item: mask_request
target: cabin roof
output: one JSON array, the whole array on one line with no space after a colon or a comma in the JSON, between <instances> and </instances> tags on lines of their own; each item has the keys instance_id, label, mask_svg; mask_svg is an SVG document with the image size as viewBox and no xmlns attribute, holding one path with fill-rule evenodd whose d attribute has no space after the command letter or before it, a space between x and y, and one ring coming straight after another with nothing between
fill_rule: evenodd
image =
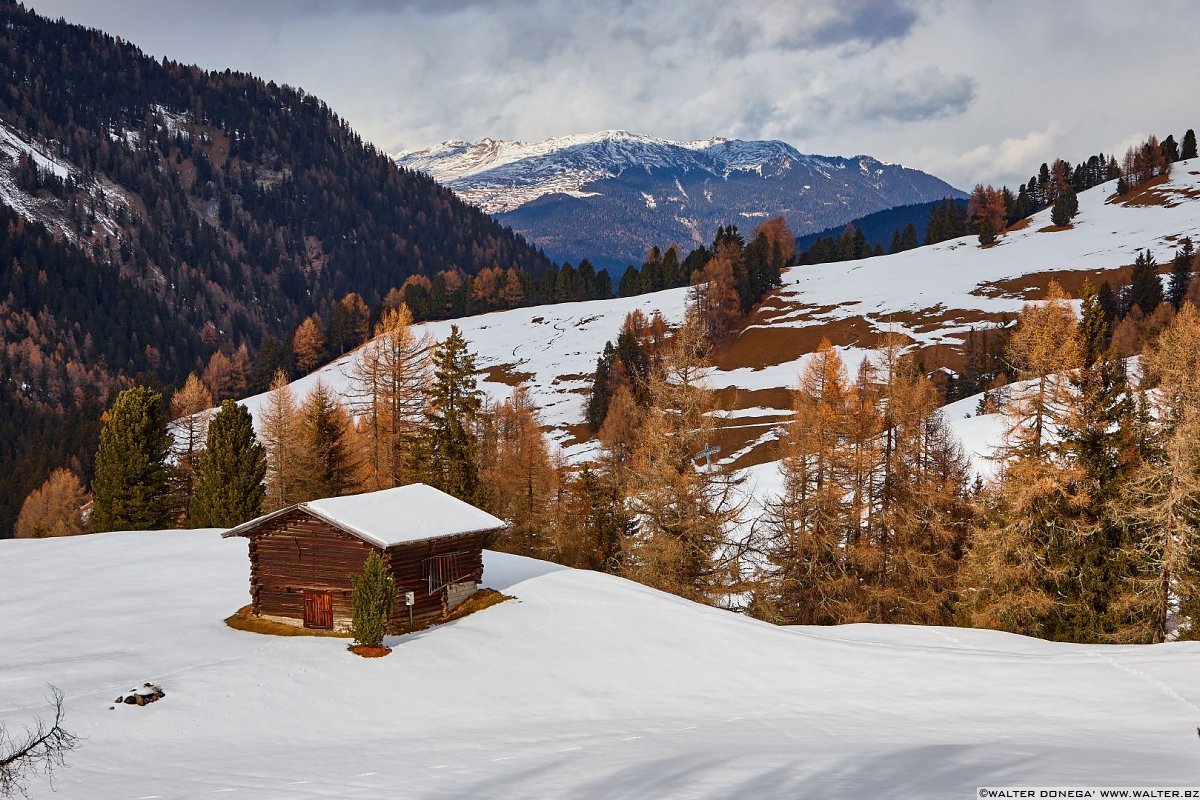
<instances>
[{"instance_id":1,"label":"cabin roof","mask_svg":"<svg viewBox=\"0 0 1200 800\"><path fill-rule=\"evenodd\" d=\"M299 509L369 543L385 548L416 541L488 531L504 527L504 521L467 503L428 485L418 483L374 492L304 502L267 514L228 530L222 537L247 535L267 522L293 510Z\"/></svg>"}]
</instances>

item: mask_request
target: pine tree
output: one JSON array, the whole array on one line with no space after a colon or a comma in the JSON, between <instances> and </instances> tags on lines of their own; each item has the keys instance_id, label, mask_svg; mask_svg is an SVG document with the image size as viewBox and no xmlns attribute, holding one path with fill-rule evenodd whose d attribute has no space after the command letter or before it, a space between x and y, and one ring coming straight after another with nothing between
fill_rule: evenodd
<instances>
[{"instance_id":1,"label":"pine tree","mask_svg":"<svg viewBox=\"0 0 1200 800\"><path fill-rule=\"evenodd\" d=\"M612 396L611 373L616 352L611 342L607 342L601 355L598 359L585 411L585 422L593 433L598 433L603 425L608 412L608 407Z\"/></svg>"},{"instance_id":2,"label":"pine tree","mask_svg":"<svg viewBox=\"0 0 1200 800\"><path fill-rule=\"evenodd\" d=\"M1060 639L1100 641L1112 634L1116 618L1111 607L1130 568L1121 533L1107 509L1129 475L1133 450L1133 404L1126 384L1123 365L1108 342L1107 317L1089 281L1084 283L1082 311L1077 331L1080 368L1071 375L1072 392L1066 396L1067 412L1058 431L1062 458L1070 461L1082 489L1075 535L1063 539L1051 557L1060 563L1067 577L1057 585L1060 607L1048 635Z\"/></svg>"},{"instance_id":3,"label":"pine tree","mask_svg":"<svg viewBox=\"0 0 1200 800\"><path fill-rule=\"evenodd\" d=\"M226 399L209 425L206 446L199 459L199 476L187 520L191 527L233 527L256 517L261 513L265 490L263 485L266 469L265 451L256 438L250 413L245 406Z\"/></svg>"},{"instance_id":4,"label":"pine tree","mask_svg":"<svg viewBox=\"0 0 1200 800\"><path fill-rule=\"evenodd\" d=\"M621 571L625 540L634 533L634 523L624 508L619 485L607 471L600 471L585 463L576 477L567 484L567 501L564 509L566 516L556 527L555 561L573 567L617 574Z\"/></svg>"},{"instance_id":5,"label":"pine tree","mask_svg":"<svg viewBox=\"0 0 1200 800\"><path fill-rule=\"evenodd\" d=\"M1173 307L1178 311L1187 297L1191 282L1192 267L1195 257L1195 251L1191 238L1185 237L1177 250L1172 263L1172 268L1167 291L1167 298Z\"/></svg>"},{"instance_id":6,"label":"pine tree","mask_svg":"<svg viewBox=\"0 0 1200 800\"><path fill-rule=\"evenodd\" d=\"M301 440L296 488L297 495L301 501L348 494L357 487L360 464L352 444L353 430L351 421L346 411L323 382L318 382L309 395L301 409Z\"/></svg>"},{"instance_id":7,"label":"pine tree","mask_svg":"<svg viewBox=\"0 0 1200 800\"><path fill-rule=\"evenodd\" d=\"M1193 129L1188 129L1183 138L1180 153L1180 159L1183 160L1193 159L1197 157L1197 140L1196 135Z\"/></svg>"},{"instance_id":8,"label":"pine tree","mask_svg":"<svg viewBox=\"0 0 1200 800\"><path fill-rule=\"evenodd\" d=\"M95 531L160 529L170 526L171 518L168 459L170 440L163 413L161 394L146 387L138 386L120 392L101 430L92 485L94 499L91 524Z\"/></svg>"},{"instance_id":9,"label":"pine tree","mask_svg":"<svg viewBox=\"0 0 1200 800\"><path fill-rule=\"evenodd\" d=\"M967 500L967 461L958 442L937 411L940 398L934 385L902 353L903 339L889 336L876 351L878 380L876 403L882 424L881 445L870 467L876 483L862 536L848 549L863 586L858 618L873 623L946 624L950 621L958 563L971 514Z\"/></svg>"},{"instance_id":10,"label":"pine tree","mask_svg":"<svg viewBox=\"0 0 1200 800\"><path fill-rule=\"evenodd\" d=\"M430 408L425 414L425 424L414 451L414 471L427 483L467 502L483 506L486 493L486 488L479 473L476 425L482 406L481 392L477 388L475 357L467 348L467 343L456 326L451 326L451 334L436 347L433 357L433 378L429 393Z\"/></svg>"},{"instance_id":11,"label":"pine tree","mask_svg":"<svg viewBox=\"0 0 1200 800\"><path fill-rule=\"evenodd\" d=\"M1052 224L1056 226L1065 226L1069 224L1077 207L1077 201L1073 192L1061 194L1055 201L1052 208L1051 217Z\"/></svg>"},{"instance_id":12,"label":"pine tree","mask_svg":"<svg viewBox=\"0 0 1200 800\"><path fill-rule=\"evenodd\" d=\"M392 614L395 608L398 594L394 579L377 550L372 550L365 560L362 574L352 577L352 617L351 632L357 644L367 647L380 647L388 631Z\"/></svg>"},{"instance_id":13,"label":"pine tree","mask_svg":"<svg viewBox=\"0 0 1200 800\"><path fill-rule=\"evenodd\" d=\"M1161 280L1158 274L1158 265L1153 255L1149 250L1138 252L1131 275L1131 281L1129 298L1130 304L1139 307L1144 315L1151 315L1163 301L1163 290Z\"/></svg>"}]
</instances>

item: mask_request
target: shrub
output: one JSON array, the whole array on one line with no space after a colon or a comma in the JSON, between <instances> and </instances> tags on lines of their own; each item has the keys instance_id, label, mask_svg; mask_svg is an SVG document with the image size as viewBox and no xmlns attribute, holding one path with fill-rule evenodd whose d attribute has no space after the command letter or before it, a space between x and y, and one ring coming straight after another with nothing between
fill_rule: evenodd
<instances>
[{"instance_id":1,"label":"shrub","mask_svg":"<svg viewBox=\"0 0 1200 800\"><path fill-rule=\"evenodd\" d=\"M361 575L352 577L352 633L356 642L361 645L375 647L381 646L397 599L397 591L394 581L383 560L377 552L372 552L367 558Z\"/></svg>"}]
</instances>

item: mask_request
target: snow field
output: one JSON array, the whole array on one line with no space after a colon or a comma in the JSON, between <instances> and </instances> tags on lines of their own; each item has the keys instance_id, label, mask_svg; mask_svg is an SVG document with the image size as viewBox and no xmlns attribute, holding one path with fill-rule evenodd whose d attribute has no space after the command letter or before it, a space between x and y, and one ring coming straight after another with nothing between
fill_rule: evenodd
<instances>
[{"instance_id":1,"label":"snow field","mask_svg":"<svg viewBox=\"0 0 1200 800\"><path fill-rule=\"evenodd\" d=\"M487 552L485 583L518 598L452 624L389 641L395 652L379 661L354 658L337 638L267 637L228 629L220 620L247 601L246 543L204 531L102 534L68 539L0 541L0 719L16 724L43 710L37 700L50 682L66 692L69 725L85 738L52 792L35 784L34 798L195 798L217 794L253 798L465 797L966 797L977 785L1180 784L1200 780L1195 727L1200 721L1200 644L1141 647L1063 646L989 631L891 626L783 629L686 601L613 577ZM147 680L162 686L168 696L151 706L108 709L119 691Z\"/></svg>"}]
</instances>

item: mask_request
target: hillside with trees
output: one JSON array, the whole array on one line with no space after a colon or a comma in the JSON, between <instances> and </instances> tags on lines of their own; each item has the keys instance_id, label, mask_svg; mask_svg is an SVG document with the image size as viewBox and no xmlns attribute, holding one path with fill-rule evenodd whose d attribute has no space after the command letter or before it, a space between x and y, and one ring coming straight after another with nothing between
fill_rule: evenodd
<instances>
[{"instance_id":1,"label":"hillside with trees","mask_svg":"<svg viewBox=\"0 0 1200 800\"><path fill-rule=\"evenodd\" d=\"M40 17L17 2L0 1L0 149L0 329L0 468L8 477L0 494L0 537L10 530L22 497L56 467L68 466L87 477L101 410L116 389L133 381L177 387L189 371L211 369L213 384L235 394L255 381L250 362L278 357L297 324L314 314L328 321L351 291L373 308L410 278L426 286L426 316L465 312L466 296L455 306L454 290L481 271L523 275L529 286L552 266L538 250L423 175L403 169L358 136L323 101L302 91L231 71L213 72L146 55L130 44L101 32ZM437 293L437 275L461 276L449 292ZM274 369L266 364L257 380L265 386Z\"/></svg>"}]
</instances>

